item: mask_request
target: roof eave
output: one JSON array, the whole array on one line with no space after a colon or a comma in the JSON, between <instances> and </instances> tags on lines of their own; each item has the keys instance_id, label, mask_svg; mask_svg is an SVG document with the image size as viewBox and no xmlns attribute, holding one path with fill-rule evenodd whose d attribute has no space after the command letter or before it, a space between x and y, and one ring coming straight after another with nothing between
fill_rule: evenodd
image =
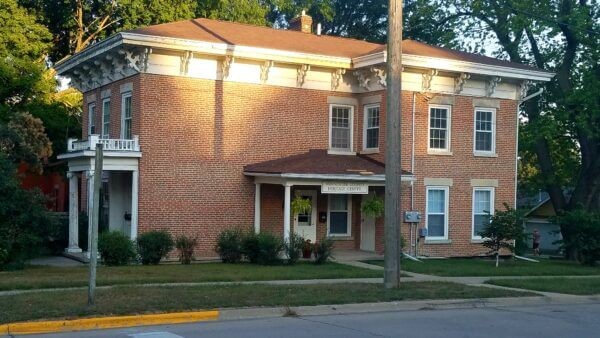
<instances>
[{"instance_id":1,"label":"roof eave","mask_svg":"<svg viewBox=\"0 0 600 338\"><path fill-rule=\"evenodd\" d=\"M122 33L118 33L98 43L88 46L83 50L71 56L56 63L54 67L58 75L62 75L78 65L84 62L108 51L123 44L123 40Z\"/></svg>"},{"instance_id":2,"label":"roof eave","mask_svg":"<svg viewBox=\"0 0 600 338\"><path fill-rule=\"evenodd\" d=\"M385 182L385 175L383 174L364 175L356 174L318 174L282 173L268 173L260 172L244 171L244 175L256 177L272 177L288 179L306 179L329 180L352 181ZM415 180L414 175L401 175L401 181L410 182Z\"/></svg>"}]
</instances>

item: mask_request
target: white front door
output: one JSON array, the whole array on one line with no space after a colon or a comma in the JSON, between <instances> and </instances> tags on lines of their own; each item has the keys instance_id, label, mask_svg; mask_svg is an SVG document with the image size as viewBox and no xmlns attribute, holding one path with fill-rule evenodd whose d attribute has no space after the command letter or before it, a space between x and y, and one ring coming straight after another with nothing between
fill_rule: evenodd
<instances>
[{"instance_id":1,"label":"white front door","mask_svg":"<svg viewBox=\"0 0 600 338\"><path fill-rule=\"evenodd\" d=\"M363 214L361 218L361 236L360 249L366 251L375 251L375 220L373 217L369 217ZM370 197L367 195L363 195L363 201Z\"/></svg>"},{"instance_id":2,"label":"white front door","mask_svg":"<svg viewBox=\"0 0 600 338\"><path fill-rule=\"evenodd\" d=\"M301 190L296 193L303 198L311 200L311 205L312 207L310 212L305 214L298 214L294 215L294 229L295 233L302 237L306 240L306 239L311 240L312 244L316 242L316 229L317 207L317 192L313 190Z\"/></svg>"}]
</instances>

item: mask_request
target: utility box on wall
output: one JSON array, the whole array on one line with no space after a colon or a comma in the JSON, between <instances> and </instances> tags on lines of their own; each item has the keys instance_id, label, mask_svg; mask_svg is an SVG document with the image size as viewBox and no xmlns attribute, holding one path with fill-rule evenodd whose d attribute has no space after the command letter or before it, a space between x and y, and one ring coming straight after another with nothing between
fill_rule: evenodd
<instances>
[{"instance_id":1,"label":"utility box on wall","mask_svg":"<svg viewBox=\"0 0 600 338\"><path fill-rule=\"evenodd\" d=\"M404 222L409 223L416 223L420 222L421 218L420 212L418 211L405 211L404 216Z\"/></svg>"},{"instance_id":2,"label":"utility box on wall","mask_svg":"<svg viewBox=\"0 0 600 338\"><path fill-rule=\"evenodd\" d=\"M419 237L427 237L428 233L428 229L426 228L419 228Z\"/></svg>"}]
</instances>

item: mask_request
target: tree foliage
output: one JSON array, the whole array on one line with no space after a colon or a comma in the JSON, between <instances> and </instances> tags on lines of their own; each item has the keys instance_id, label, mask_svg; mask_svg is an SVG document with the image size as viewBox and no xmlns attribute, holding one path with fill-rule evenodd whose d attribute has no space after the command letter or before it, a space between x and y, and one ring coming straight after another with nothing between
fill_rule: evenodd
<instances>
[{"instance_id":1,"label":"tree foliage","mask_svg":"<svg viewBox=\"0 0 600 338\"><path fill-rule=\"evenodd\" d=\"M523 236L525 236L522 225L522 216L520 212L504 204L506 210L502 211L497 211L492 215L490 215L490 221L479 234L484 240L483 244L486 248L490 249L488 253L496 256L496 267L498 267L499 258L501 250L504 249L514 252L515 248L514 243L521 240Z\"/></svg>"}]
</instances>

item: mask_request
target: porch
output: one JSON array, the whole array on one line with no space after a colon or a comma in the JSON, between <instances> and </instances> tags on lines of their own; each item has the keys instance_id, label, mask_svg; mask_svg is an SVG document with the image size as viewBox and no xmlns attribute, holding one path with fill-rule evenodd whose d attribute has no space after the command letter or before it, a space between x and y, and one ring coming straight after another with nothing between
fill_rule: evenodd
<instances>
[{"instance_id":1,"label":"porch","mask_svg":"<svg viewBox=\"0 0 600 338\"><path fill-rule=\"evenodd\" d=\"M311 150L306 153L249 165L244 168L244 174L253 179L255 186L254 217L254 229L256 233L266 230L275 233L282 233L284 241L288 241L292 232L314 243L326 236L335 240L337 250L362 250L368 252L377 252L382 250L383 226L381 218L375 219L362 214L360 205L373 196L383 197L385 183L384 164L367 157L356 155L340 155L328 154L326 150ZM311 207L310 212L293 214L292 203L294 198L309 199ZM410 183L414 179L411 173L403 171L402 182Z\"/></svg>"},{"instance_id":2,"label":"porch","mask_svg":"<svg viewBox=\"0 0 600 338\"><path fill-rule=\"evenodd\" d=\"M91 242L91 218L92 212L98 212L100 219L100 227L113 231L120 231L128 235L131 239L135 239L137 234L139 170L139 159L141 155L139 139L136 135L131 139L104 139L97 135L92 135L86 140L68 139L67 152L58 156L59 159L67 160L69 169L67 176L69 180L69 243L65 251L70 254L82 254L82 249L79 242L79 217L80 211L88 211L87 243ZM98 206L93 205L94 198L93 193L95 165L95 150L97 144L103 144L103 165L101 179L100 202ZM83 252L84 257L88 256L88 252ZM80 207L80 202L85 205Z\"/></svg>"}]
</instances>

